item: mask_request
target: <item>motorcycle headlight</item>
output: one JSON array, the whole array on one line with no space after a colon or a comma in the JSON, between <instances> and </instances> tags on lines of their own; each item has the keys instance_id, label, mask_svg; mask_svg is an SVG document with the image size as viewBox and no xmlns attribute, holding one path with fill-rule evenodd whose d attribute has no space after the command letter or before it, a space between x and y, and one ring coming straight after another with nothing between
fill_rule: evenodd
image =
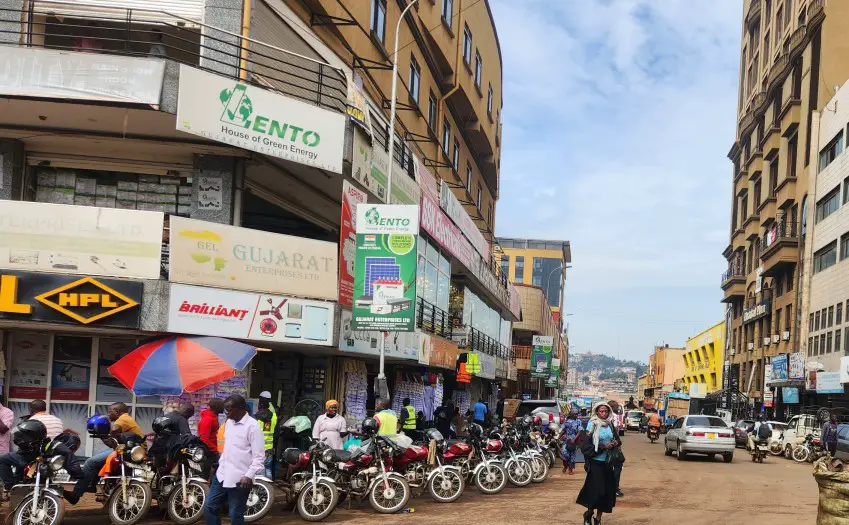
<instances>
[{"instance_id":1,"label":"motorcycle headlight","mask_svg":"<svg viewBox=\"0 0 849 525\"><path fill-rule=\"evenodd\" d=\"M130 456L131 460L136 463L140 462L144 460L146 455L146 452L143 446L136 446L131 449Z\"/></svg>"},{"instance_id":2,"label":"motorcycle headlight","mask_svg":"<svg viewBox=\"0 0 849 525\"><path fill-rule=\"evenodd\" d=\"M199 463L203 461L205 457L205 452L203 448L199 447L191 451L191 459L194 461Z\"/></svg>"},{"instance_id":3,"label":"motorcycle headlight","mask_svg":"<svg viewBox=\"0 0 849 525\"><path fill-rule=\"evenodd\" d=\"M58 455L51 457L49 464L53 472L57 472L63 468L65 464L65 457Z\"/></svg>"},{"instance_id":4,"label":"motorcycle headlight","mask_svg":"<svg viewBox=\"0 0 849 525\"><path fill-rule=\"evenodd\" d=\"M322 454L321 458L323 463L328 464L332 463L333 462L335 458L335 454L333 450L331 449L327 449L322 452Z\"/></svg>"}]
</instances>

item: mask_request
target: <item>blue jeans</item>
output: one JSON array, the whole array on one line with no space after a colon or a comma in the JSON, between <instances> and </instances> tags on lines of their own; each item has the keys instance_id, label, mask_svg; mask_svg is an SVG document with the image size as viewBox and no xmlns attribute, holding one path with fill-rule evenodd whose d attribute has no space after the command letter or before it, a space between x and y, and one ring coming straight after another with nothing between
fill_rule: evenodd
<instances>
[{"instance_id":1,"label":"blue jeans","mask_svg":"<svg viewBox=\"0 0 849 525\"><path fill-rule=\"evenodd\" d=\"M3 487L6 491L10 490L15 483L22 478L22 468L28 463L23 455L17 452L10 452L0 456L0 479L2 479ZM14 474L12 470L13 466L16 470Z\"/></svg>"},{"instance_id":2,"label":"blue jeans","mask_svg":"<svg viewBox=\"0 0 849 525\"><path fill-rule=\"evenodd\" d=\"M251 490L237 487L233 488L224 488L215 475L212 481L210 492L205 504L204 511L206 525L221 525L220 511L226 500L229 509L230 525L244 525L244 516L246 509L246 504Z\"/></svg>"},{"instance_id":3,"label":"blue jeans","mask_svg":"<svg viewBox=\"0 0 849 525\"><path fill-rule=\"evenodd\" d=\"M107 448L86 460L83 466L83 477L78 480L75 486L73 493L78 499L86 493L93 482L97 480L100 471L103 467L108 457L114 450Z\"/></svg>"},{"instance_id":4,"label":"blue jeans","mask_svg":"<svg viewBox=\"0 0 849 525\"><path fill-rule=\"evenodd\" d=\"M274 476L273 468L274 458L273 454L269 454L267 450L264 465L265 470L264 471L265 476L273 480Z\"/></svg>"}]
</instances>

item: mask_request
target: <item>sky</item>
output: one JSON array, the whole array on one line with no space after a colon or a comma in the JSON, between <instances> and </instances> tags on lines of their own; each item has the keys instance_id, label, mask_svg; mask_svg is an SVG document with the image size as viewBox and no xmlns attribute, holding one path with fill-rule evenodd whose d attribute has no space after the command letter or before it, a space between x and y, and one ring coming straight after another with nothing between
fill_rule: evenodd
<instances>
[{"instance_id":1,"label":"sky","mask_svg":"<svg viewBox=\"0 0 849 525\"><path fill-rule=\"evenodd\" d=\"M727 155L735 136L742 2L738 0L490 0L502 51L504 103L500 198L496 215L496 235L571 241L573 267L567 271L564 311L569 315L570 353L593 352L646 361L656 345L684 346L686 340L724 318L720 277L727 265L721 254L729 241L732 167Z\"/></svg>"}]
</instances>

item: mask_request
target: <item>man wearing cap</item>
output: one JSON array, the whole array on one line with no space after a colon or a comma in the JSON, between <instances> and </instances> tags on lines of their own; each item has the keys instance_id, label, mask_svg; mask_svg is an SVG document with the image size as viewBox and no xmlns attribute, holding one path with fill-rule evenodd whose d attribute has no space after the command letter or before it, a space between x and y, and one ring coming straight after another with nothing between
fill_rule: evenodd
<instances>
[{"instance_id":1,"label":"man wearing cap","mask_svg":"<svg viewBox=\"0 0 849 525\"><path fill-rule=\"evenodd\" d=\"M265 475L274 480L274 474L273 470L274 464L273 455L275 430L277 425L277 416L276 411L271 402L271 394L268 390L260 393L258 401L258 408L256 416L258 422L262 430L265 446L266 453L265 466Z\"/></svg>"}]
</instances>

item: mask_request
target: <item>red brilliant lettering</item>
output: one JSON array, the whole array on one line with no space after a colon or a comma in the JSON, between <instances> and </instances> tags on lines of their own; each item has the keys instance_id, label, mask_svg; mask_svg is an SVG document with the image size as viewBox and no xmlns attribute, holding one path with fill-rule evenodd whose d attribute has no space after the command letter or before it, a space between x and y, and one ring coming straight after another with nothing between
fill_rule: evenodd
<instances>
[{"instance_id":1,"label":"red brilliant lettering","mask_svg":"<svg viewBox=\"0 0 849 525\"><path fill-rule=\"evenodd\" d=\"M187 301L183 301L179 308L179 311L184 312L188 312L190 308L190 306L188 302Z\"/></svg>"}]
</instances>

